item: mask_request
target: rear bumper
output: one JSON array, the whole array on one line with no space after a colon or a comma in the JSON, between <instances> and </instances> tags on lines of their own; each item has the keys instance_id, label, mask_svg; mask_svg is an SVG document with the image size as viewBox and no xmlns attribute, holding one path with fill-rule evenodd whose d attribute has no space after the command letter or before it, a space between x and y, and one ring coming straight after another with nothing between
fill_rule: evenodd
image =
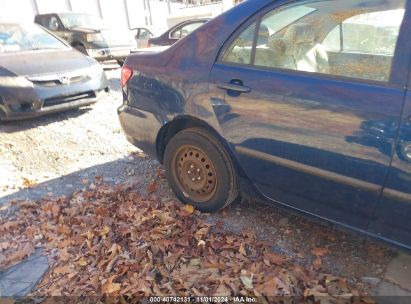
<instances>
[{"instance_id":1,"label":"rear bumper","mask_svg":"<svg viewBox=\"0 0 411 304\"><path fill-rule=\"evenodd\" d=\"M158 134L163 124L158 120L154 114L149 112L140 110L136 108L123 105L117 109L120 123L128 141L152 157L157 159L157 146L156 148Z\"/></svg>"},{"instance_id":2,"label":"rear bumper","mask_svg":"<svg viewBox=\"0 0 411 304\"><path fill-rule=\"evenodd\" d=\"M103 61L107 60L118 59L122 60L126 58L130 53L132 48L131 46L127 47L119 47L97 48L90 48L86 49L88 55L93 58L99 61Z\"/></svg>"}]
</instances>

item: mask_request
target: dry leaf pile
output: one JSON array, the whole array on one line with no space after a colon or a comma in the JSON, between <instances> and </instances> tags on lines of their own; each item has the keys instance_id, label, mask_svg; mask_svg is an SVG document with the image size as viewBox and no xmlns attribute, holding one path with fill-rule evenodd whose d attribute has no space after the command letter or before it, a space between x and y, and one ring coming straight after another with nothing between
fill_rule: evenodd
<instances>
[{"instance_id":1,"label":"dry leaf pile","mask_svg":"<svg viewBox=\"0 0 411 304\"><path fill-rule=\"evenodd\" d=\"M51 263L50 269L33 295L136 296L255 296L262 301L272 302L275 296L293 296L308 302L314 302L327 296L333 296L331 303L360 302L365 299L342 279L317 273L314 268L305 269L272 252L267 244L258 240L251 232L237 235L222 229L222 225L211 225L205 221L206 216L200 214L190 206L184 206L174 201L162 203L154 195L146 198L126 187L98 184L92 189L75 193L72 197L53 200L45 199L39 202L21 202L15 219L0 223L0 270L10 266L31 254L35 247L44 247ZM318 257L327 253L323 252L315 252ZM155 191L155 186L150 185L150 192Z\"/></svg>"}]
</instances>

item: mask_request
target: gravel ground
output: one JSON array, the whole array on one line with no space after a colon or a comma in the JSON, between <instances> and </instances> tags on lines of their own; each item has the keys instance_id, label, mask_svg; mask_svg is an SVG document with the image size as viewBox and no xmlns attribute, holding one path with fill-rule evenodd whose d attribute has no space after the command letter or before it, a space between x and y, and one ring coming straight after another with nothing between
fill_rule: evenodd
<instances>
[{"instance_id":1,"label":"gravel ground","mask_svg":"<svg viewBox=\"0 0 411 304\"><path fill-rule=\"evenodd\" d=\"M14 200L35 200L44 196L55 196L68 195L77 190L90 186L96 177L101 176L104 182L116 184L130 182L135 183L144 194L149 183L156 182L158 189L155 195L162 199L167 200L173 197L158 162L147 157L138 149L126 141L118 121L116 110L121 103L121 98L119 82L120 70L112 66L105 69L111 85L111 92L93 106L78 110L55 114L31 120L0 123L0 213L4 216L8 216L12 210L10 202ZM311 252L314 248L328 248L329 253L322 258L321 270L339 276L345 276L356 281L363 281L371 287L381 278L394 252L374 242L321 225L261 203L253 204L244 201L209 217L210 222L223 221L226 227L239 233L246 230L252 230L261 238L267 240L277 252L287 255L296 262L310 267L315 258Z\"/></svg>"}]
</instances>

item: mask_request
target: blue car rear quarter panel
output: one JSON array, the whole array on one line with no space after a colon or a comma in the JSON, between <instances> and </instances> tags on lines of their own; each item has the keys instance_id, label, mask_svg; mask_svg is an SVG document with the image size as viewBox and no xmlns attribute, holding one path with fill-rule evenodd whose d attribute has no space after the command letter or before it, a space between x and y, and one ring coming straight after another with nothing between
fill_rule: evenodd
<instances>
[{"instance_id":1,"label":"blue car rear quarter panel","mask_svg":"<svg viewBox=\"0 0 411 304\"><path fill-rule=\"evenodd\" d=\"M220 131L219 124L215 117L208 93L208 82L209 72L222 45L227 37L250 16L250 12L256 11L272 1L266 0L256 0L243 2L234 10L229 11L210 21L163 52L155 54L140 54L130 55L124 64L134 69L134 74L123 92L125 105L119 109L119 115L120 121L130 141L140 147L146 147L146 152L152 156L157 157L155 150L156 136L161 127L181 115L189 115L194 116L205 121L218 132ZM140 116L129 115L130 111L139 111Z\"/></svg>"}]
</instances>

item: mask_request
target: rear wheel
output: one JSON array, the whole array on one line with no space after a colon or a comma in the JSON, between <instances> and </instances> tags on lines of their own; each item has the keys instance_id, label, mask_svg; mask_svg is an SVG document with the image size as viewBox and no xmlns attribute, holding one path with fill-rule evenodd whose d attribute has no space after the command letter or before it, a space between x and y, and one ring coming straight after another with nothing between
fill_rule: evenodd
<instances>
[{"instance_id":1,"label":"rear wheel","mask_svg":"<svg viewBox=\"0 0 411 304\"><path fill-rule=\"evenodd\" d=\"M204 212L210 212L217 211L227 206L238 198L239 194L238 178L232 160L223 147L213 136L201 129L194 128L182 131L176 134L169 142L166 147L164 161L167 177L171 187L178 198L185 204L190 204Z\"/></svg>"}]
</instances>

